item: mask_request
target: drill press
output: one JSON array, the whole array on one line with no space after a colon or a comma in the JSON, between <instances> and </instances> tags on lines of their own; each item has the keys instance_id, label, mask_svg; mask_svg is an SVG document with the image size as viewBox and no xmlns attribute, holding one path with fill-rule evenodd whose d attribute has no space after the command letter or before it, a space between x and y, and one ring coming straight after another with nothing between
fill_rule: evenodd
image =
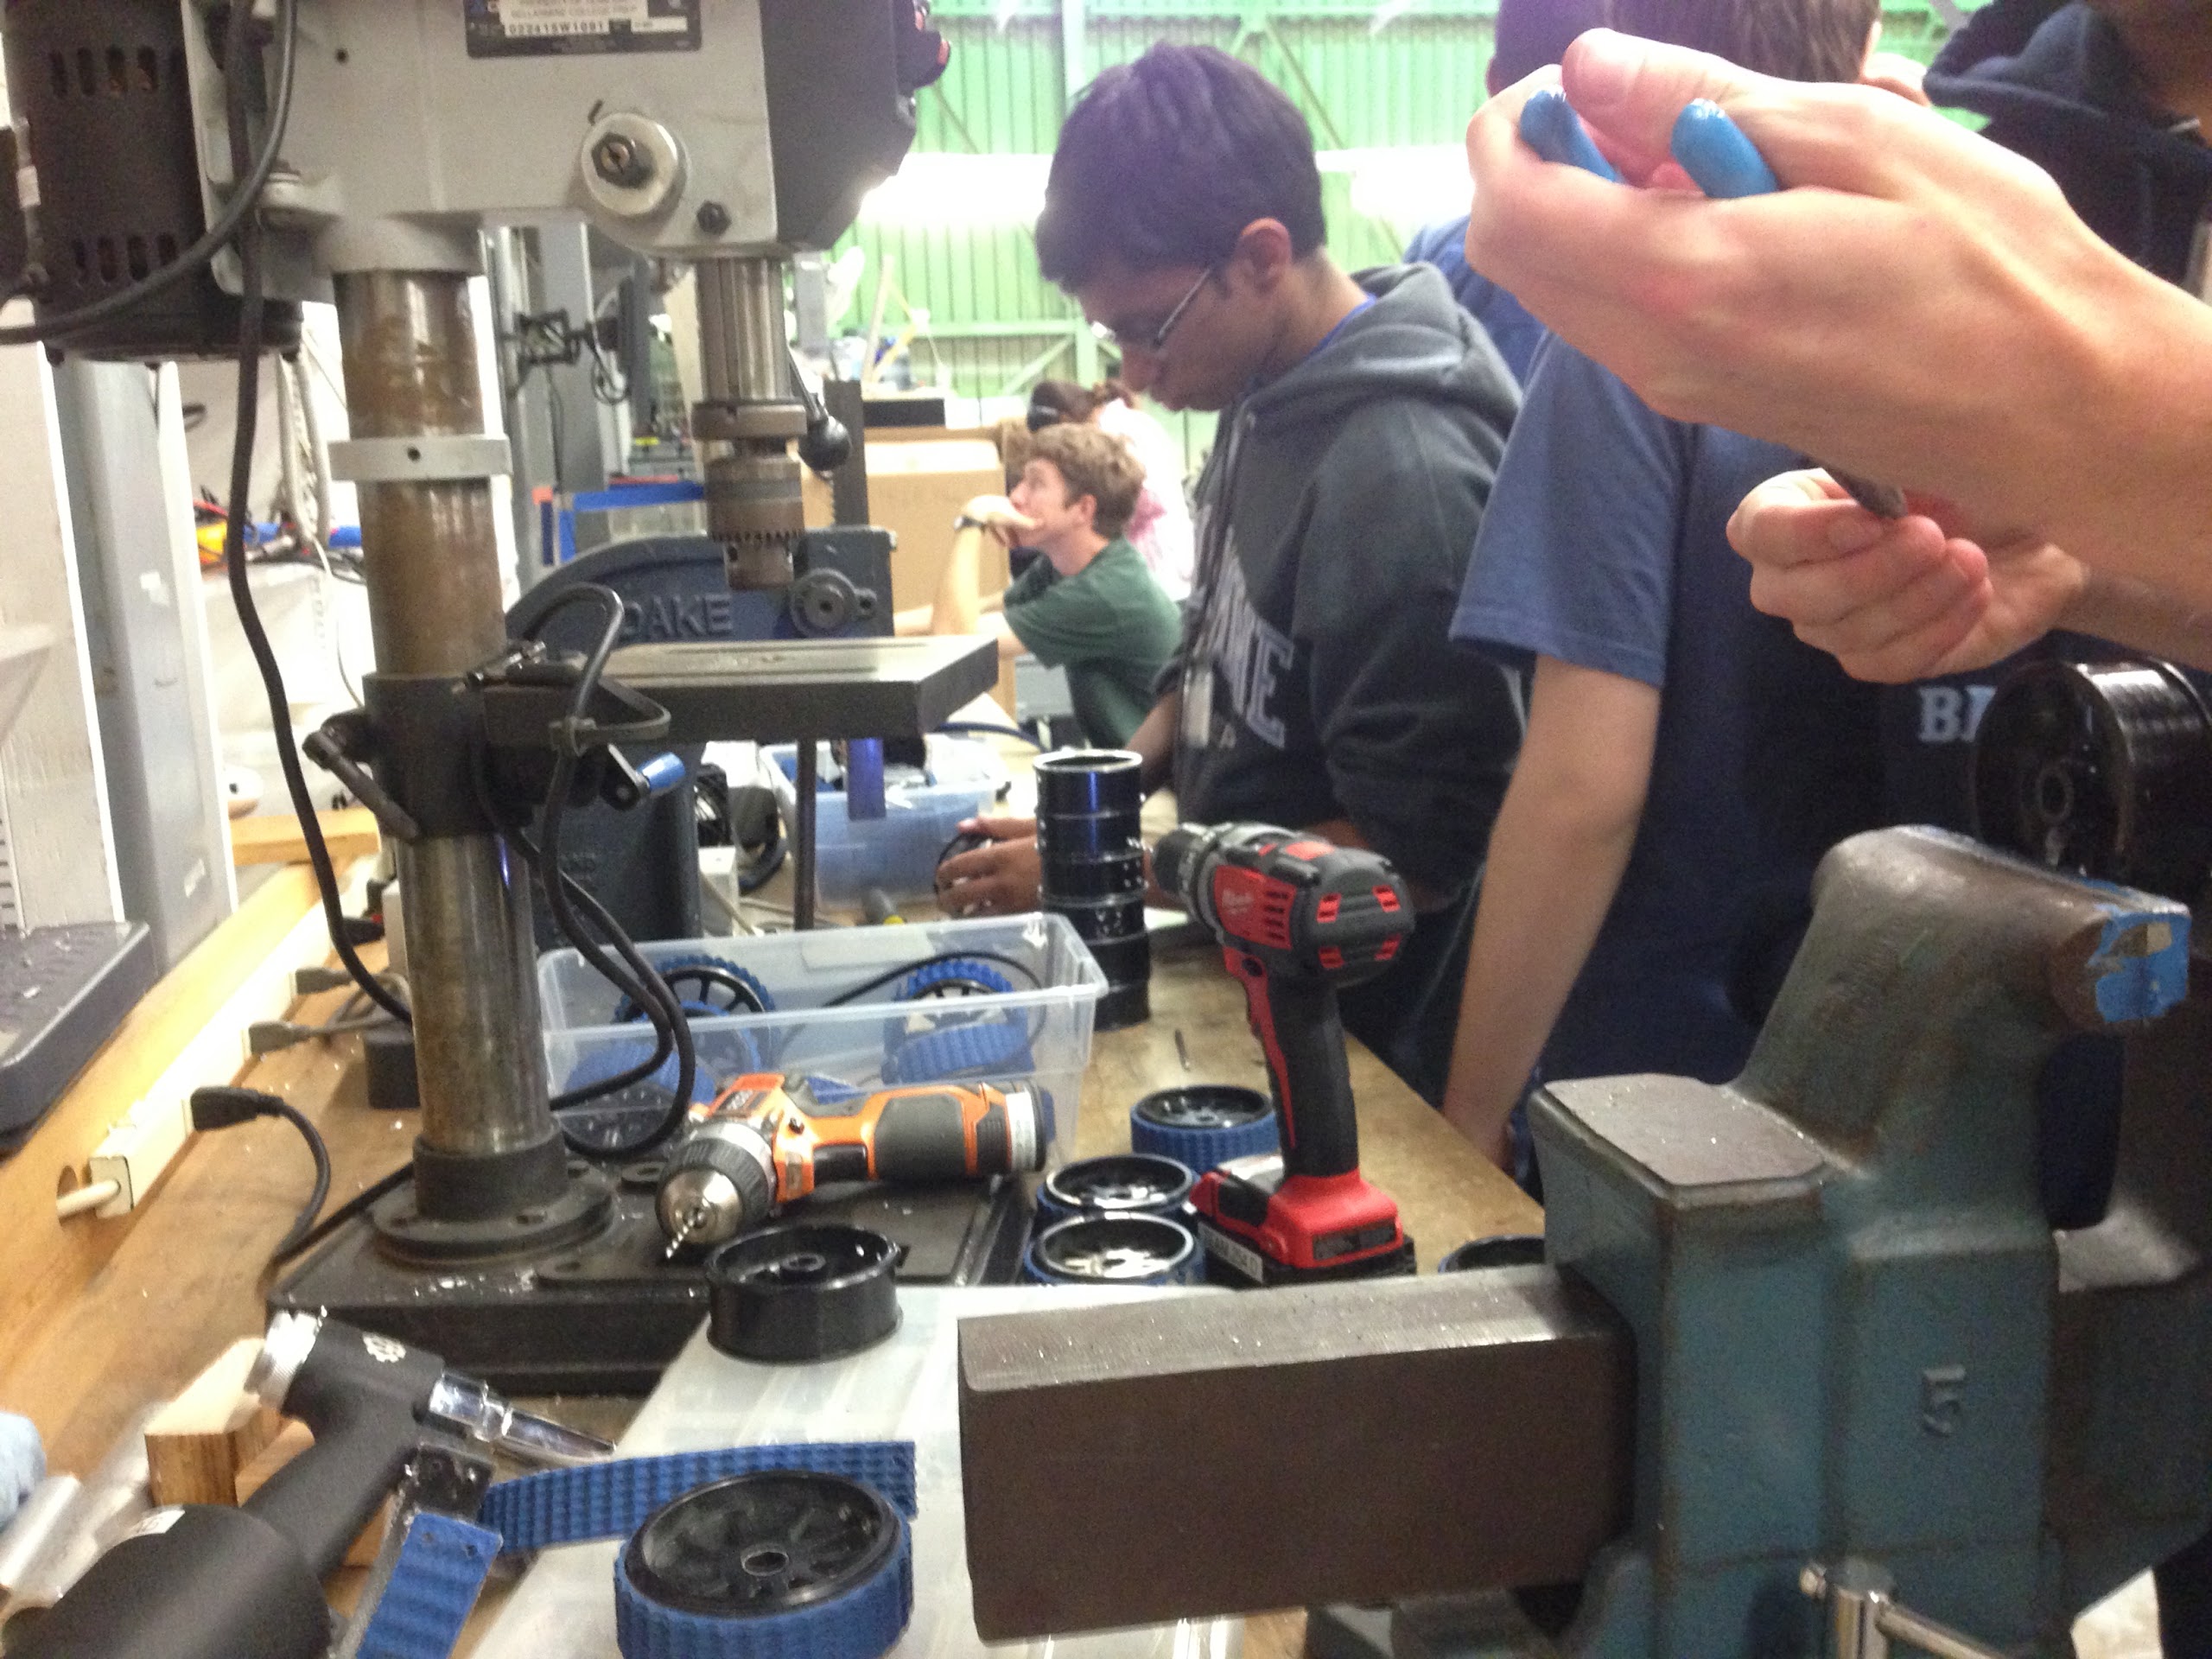
<instances>
[{"instance_id":1,"label":"drill press","mask_svg":"<svg viewBox=\"0 0 2212 1659\"><path fill-rule=\"evenodd\" d=\"M477 758L486 748L565 741L542 716L544 662L509 651L496 551L493 480L508 470L506 440L486 434L469 291L488 225L544 214L580 218L643 256L694 264L702 294L709 517L735 588L791 584L800 474L789 448L811 424L792 382L783 310L787 256L833 240L912 141L915 92L943 70L944 46L914 0L607 1L265 0L248 13L198 0L20 0L3 19L10 91L41 186L24 274L46 339L62 349L136 359L235 353L244 315L277 347L296 335L297 302L336 302L353 436L333 449L334 471L359 486L367 594L379 671L365 684L362 750L329 753L367 782L400 866L422 1113L411 1180L275 1296L277 1306L328 1306L509 1381L635 1385L653 1375L697 1318L697 1287L540 1274L631 1228L641 1261L658 1255L650 1204L567 1147L548 1102L527 883L511 817L486 804ZM617 652L604 677L641 741L871 736L931 725L989 683L990 656L929 641L793 640L761 652L723 645ZM259 258L244 260L226 227L257 224Z\"/></svg>"}]
</instances>

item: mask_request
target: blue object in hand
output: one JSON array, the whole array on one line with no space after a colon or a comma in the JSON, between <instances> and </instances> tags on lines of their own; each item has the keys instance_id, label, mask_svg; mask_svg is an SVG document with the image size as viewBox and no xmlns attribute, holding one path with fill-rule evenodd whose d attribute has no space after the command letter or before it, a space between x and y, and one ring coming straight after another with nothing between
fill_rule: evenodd
<instances>
[{"instance_id":1,"label":"blue object in hand","mask_svg":"<svg viewBox=\"0 0 2212 1659\"><path fill-rule=\"evenodd\" d=\"M1532 95L1524 105L1518 126L1522 138L1546 161L1580 167L1607 181L1619 182L1619 174L1596 148L1563 92L1556 88L1545 88Z\"/></svg>"},{"instance_id":2,"label":"blue object in hand","mask_svg":"<svg viewBox=\"0 0 2212 1659\"><path fill-rule=\"evenodd\" d=\"M24 1417L0 1413L0 1526L5 1526L46 1476L46 1464L41 1440L35 1425Z\"/></svg>"},{"instance_id":3,"label":"blue object in hand","mask_svg":"<svg viewBox=\"0 0 2212 1659\"><path fill-rule=\"evenodd\" d=\"M1773 193L1782 188L1778 179L1749 137L1715 102L1700 99L1686 105L1671 129L1670 149L1673 156L1708 198L1732 199Z\"/></svg>"}]
</instances>

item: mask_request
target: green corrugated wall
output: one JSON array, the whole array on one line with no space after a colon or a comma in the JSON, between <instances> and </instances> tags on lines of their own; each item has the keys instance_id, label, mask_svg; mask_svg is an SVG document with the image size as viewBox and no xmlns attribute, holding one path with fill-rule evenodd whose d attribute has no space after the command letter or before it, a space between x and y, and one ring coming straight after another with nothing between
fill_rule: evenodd
<instances>
[{"instance_id":1,"label":"green corrugated wall","mask_svg":"<svg viewBox=\"0 0 2212 1659\"><path fill-rule=\"evenodd\" d=\"M1482 93L1497 0L1417 0L1381 7L1390 16L1379 28L1373 0L1276 0L1242 6L1198 0L936 0L932 17L953 46L948 74L920 99L918 151L1039 156L1052 150L1071 86L1163 40L1211 43L1245 58L1283 88L1306 115L1322 149L1457 144ZM868 251L868 266L849 327L865 322L885 252L893 255L899 293L929 316L928 341L915 347L926 380L941 360L960 395L988 397L1018 390L1039 372L1071 376L1077 365L1078 320L1073 305L1037 274L1032 240L1024 228L862 226L850 235ZM1332 249L1351 268L1393 259L1414 224L1383 224L1352 211L1348 177L1324 176ZM1892 0L1885 8L1884 47L1926 60L1946 35L1944 16L1972 6ZM1432 216L1446 217L1460 205L1440 199ZM887 313L887 334L900 321L895 304Z\"/></svg>"}]
</instances>

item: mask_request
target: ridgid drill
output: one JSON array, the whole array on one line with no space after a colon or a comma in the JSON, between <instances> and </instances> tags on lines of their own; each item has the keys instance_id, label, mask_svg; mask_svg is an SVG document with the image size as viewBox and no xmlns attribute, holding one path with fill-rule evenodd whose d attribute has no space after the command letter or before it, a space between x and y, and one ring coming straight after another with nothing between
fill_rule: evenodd
<instances>
[{"instance_id":1,"label":"ridgid drill","mask_svg":"<svg viewBox=\"0 0 2212 1659\"><path fill-rule=\"evenodd\" d=\"M1401 1228L1395 1202L1359 1174L1356 1120L1336 990L1372 977L1395 959L1414 928L1415 914L1404 884L1382 856L1269 825L1180 826L1154 848L1155 878L1217 935L1230 973L1244 985L1251 1027L1264 1052L1281 1128L1281 1153L1230 1160L1203 1179L1191 1198L1211 1266L1230 1281L1264 1284L1402 1274L1414 1271L1414 1244Z\"/></svg>"},{"instance_id":2,"label":"ridgid drill","mask_svg":"<svg viewBox=\"0 0 2212 1659\"><path fill-rule=\"evenodd\" d=\"M693 1128L667 1163L656 1205L671 1255L683 1248L715 1245L766 1219L774 1208L809 1197L819 1185L842 1181L936 1182L1031 1173L1043 1166L1051 1135L1039 1091L1027 1084L933 1084L897 1088L832 1104L817 1103L806 1078L767 1073L741 1076L709 1104L695 1109Z\"/></svg>"}]
</instances>

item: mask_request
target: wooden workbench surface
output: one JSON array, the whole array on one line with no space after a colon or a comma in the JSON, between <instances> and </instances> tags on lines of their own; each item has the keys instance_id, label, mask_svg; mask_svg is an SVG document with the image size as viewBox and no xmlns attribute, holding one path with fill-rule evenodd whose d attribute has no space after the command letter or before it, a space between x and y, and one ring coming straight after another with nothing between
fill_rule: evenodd
<instances>
[{"instance_id":1,"label":"wooden workbench surface","mask_svg":"<svg viewBox=\"0 0 2212 1659\"><path fill-rule=\"evenodd\" d=\"M175 1393L235 1338L264 1328L260 1267L308 1190L309 1160L295 1129L264 1119L198 1140L177 1160L151 1204L125 1221L69 1224L124 1232L111 1257L79 1294L25 1329L0 1331L0 1407L29 1415L40 1427L54 1470L87 1474L145 1408ZM1222 970L1218 951L1192 928L1162 936L1157 948L1149 1024L1096 1036L1080 1112L1077 1149L1085 1156L1128 1148L1128 1108L1146 1091L1186 1083L1267 1084L1257 1046L1247 1030L1242 994ZM1466 1237L1540 1228L1540 1211L1356 1041L1349 1046L1366 1173L1397 1198L1425 1268ZM405 1160L415 1133L413 1120L367 1109L355 1039L313 1041L263 1058L243 1081L283 1095L320 1126L329 1142L335 1172L330 1204L340 1203ZM635 1402L571 1401L551 1408L601 1433L618 1432ZM1254 1622L1250 1644L1256 1659L1294 1649L1300 1626L1294 1616ZM337 993L308 1001L296 1017L319 1021L343 998Z\"/></svg>"}]
</instances>

